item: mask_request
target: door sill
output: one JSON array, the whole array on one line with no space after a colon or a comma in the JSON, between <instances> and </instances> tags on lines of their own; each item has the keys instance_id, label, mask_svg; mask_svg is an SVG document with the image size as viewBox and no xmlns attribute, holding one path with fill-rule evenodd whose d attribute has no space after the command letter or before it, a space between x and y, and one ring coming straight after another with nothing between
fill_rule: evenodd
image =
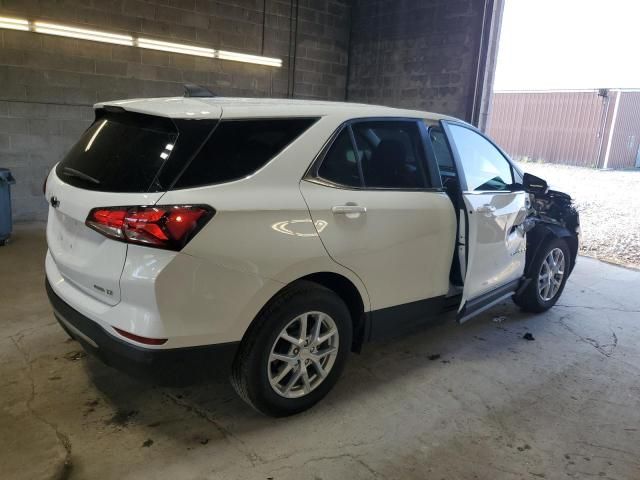
<instances>
[{"instance_id":1,"label":"door sill","mask_svg":"<svg viewBox=\"0 0 640 480\"><path fill-rule=\"evenodd\" d=\"M446 295L446 298L456 297L457 296L461 296L463 292L463 286L461 286L450 284L449 289Z\"/></svg>"},{"instance_id":2,"label":"door sill","mask_svg":"<svg viewBox=\"0 0 640 480\"><path fill-rule=\"evenodd\" d=\"M463 323L473 317L485 311L500 302L512 296L518 289L523 279L517 279L482 295L466 302L464 306L457 316L458 323Z\"/></svg>"}]
</instances>

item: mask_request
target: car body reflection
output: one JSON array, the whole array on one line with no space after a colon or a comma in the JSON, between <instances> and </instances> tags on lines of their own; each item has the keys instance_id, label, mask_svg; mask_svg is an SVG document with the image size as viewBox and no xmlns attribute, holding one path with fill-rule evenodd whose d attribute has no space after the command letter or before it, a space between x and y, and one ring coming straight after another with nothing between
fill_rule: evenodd
<instances>
[{"instance_id":1,"label":"car body reflection","mask_svg":"<svg viewBox=\"0 0 640 480\"><path fill-rule=\"evenodd\" d=\"M317 237L319 233L323 231L329 223L323 220L318 220L314 222L310 219L295 219L293 220L288 220L274 223L271 228L276 231L283 234L301 237Z\"/></svg>"}]
</instances>

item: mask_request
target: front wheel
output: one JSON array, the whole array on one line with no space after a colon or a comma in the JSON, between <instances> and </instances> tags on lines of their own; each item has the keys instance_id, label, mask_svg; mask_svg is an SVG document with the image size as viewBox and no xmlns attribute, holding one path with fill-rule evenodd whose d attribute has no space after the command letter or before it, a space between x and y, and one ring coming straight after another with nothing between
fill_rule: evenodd
<instances>
[{"instance_id":1,"label":"front wheel","mask_svg":"<svg viewBox=\"0 0 640 480\"><path fill-rule=\"evenodd\" d=\"M285 416L301 412L311 407L325 396L337 381L342 370L351 347L352 325L349 310L341 299L333 291L311 282L300 281L284 290L264 309L242 343L233 367L231 379L236 392L250 405L262 413L273 416Z\"/></svg>"},{"instance_id":2,"label":"front wheel","mask_svg":"<svg viewBox=\"0 0 640 480\"><path fill-rule=\"evenodd\" d=\"M520 295L514 297L514 302L526 311L538 313L546 311L556 303L564 288L571 268L571 261L570 252L567 244L562 238L555 238L545 243L534 259L530 270L532 277L530 283Z\"/></svg>"}]
</instances>

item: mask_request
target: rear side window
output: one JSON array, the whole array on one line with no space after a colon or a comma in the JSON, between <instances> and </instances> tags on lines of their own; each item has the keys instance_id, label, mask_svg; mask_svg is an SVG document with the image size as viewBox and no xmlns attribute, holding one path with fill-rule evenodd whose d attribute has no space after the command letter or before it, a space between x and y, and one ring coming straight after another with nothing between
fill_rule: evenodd
<instances>
[{"instance_id":1,"label":"rear side window","mask_svg":"<svg viewBox=\"0 0 640 480\"><path fill-rule=\"evenodd\" d=\"M116 192L148 192L156 176L172 152L178 136L178 132L173 122L166 118L127 112L101 112L96 120L84 133L58 166L56 172L63 181L77 187L92 190Z\"/></svg>"},{"instance_id":2,"label":"rear side window","mask_svg":"<svg viewBox=\"0 0 640 480\"><path fill-rule=\"evenodd\" d=\"M319 176L334 183L351 187L359 187L363 186L362 180L355 151L347 128L341 131L323 160L318 172Z\"/></svg>"},{"instance_id":3,"label":"rear side window","mask_svg":"<svg viewBox=\"0 0 640 480\"><path fill-rule=\"evenodd\" d=\"M265 165L313 124L318 119L312 118L296 118L292 119L231 120L221 121L196 156L176 182L174 188L189 188L232 181L249 176Z\"/></svg>"},{"instance_id":4,"label":"rear side window","mask_svg":"<svg viewBox=\"0 0 640 480\"><path fill-rule=\"evenodd\" d=\"M359 155L361 159L365 187L403 189L427 188L425 165L424 148L417 123L413 121L373 121L354 123L352 127Z\"/></svg>"},{"instance_id":5,"label":"rear side window","mask_svg":"<svg viewBox=\"0 0 640 480\"><path fill-rule=\"evenodd\" d=\"M329 149L318 170L319 177L337 184L349 187L399 189L420 189L428 187L424 147L417 122L409 120L405 121L377 121L355 122L343 129ZM354 144L351 139L350 130L353 134Z\"/></svg>"}]
</instances>

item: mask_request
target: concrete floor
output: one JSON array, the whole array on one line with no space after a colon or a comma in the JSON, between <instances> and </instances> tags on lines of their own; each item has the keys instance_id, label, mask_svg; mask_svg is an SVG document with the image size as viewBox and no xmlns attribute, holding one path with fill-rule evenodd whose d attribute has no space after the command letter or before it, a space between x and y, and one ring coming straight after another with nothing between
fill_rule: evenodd
<instances>
[{"instance_id":1,"label":"concrete floor","mask_svg":"<svg viewBox=\"0 0 640 480\"><path fill-rule=\"evenodd\" d=\"M225 381L184 389L155 388L135 381L83 355L78 344L68 339L52 317L43 288L43 259L45 248L42 224L18 226L12 244L0 250L0 477L10 479L70 478L75 479L250 479L498 479L577 478L640 479L640 273L581 257L559 304L546 314L535 316L521 313L509 302L460 327L450 320L409 337L367 346L362 355L353 355L338 386L319 406L299 416L279 420L263 417L244 405ZM525 332L533 333L535 342L522 339Z\"/></svg>"}]
</instances>

